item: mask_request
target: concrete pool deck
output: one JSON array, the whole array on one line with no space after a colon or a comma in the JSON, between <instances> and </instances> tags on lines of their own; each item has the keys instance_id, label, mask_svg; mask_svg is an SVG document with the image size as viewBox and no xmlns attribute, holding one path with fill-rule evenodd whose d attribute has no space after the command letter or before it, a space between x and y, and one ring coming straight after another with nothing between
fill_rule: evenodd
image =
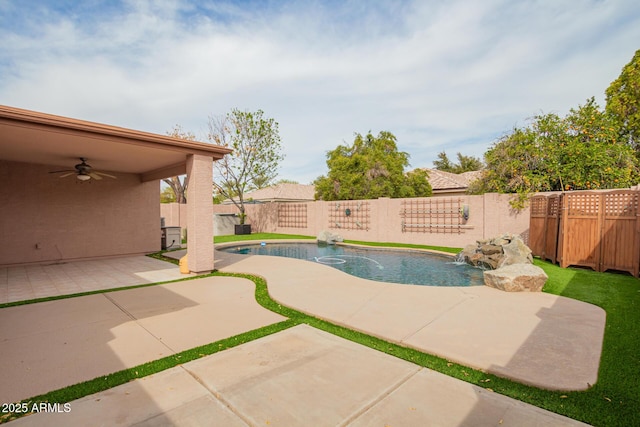
<instances>
[{"instance_id":1,"label":"concrete pool deck","mask_svg":"<svg viewBox=\"0 0 640 427\"><path fill-rule=\"evenodd\" d=\"M9 422L10 427L63 425L70 427L109 425L146 427L155 426L353 426L465 426L482 427L497 426L581 426L585 424L461 381L304 325L299 325L280 332L93 395L70 402L66 412L41 412Z\"/></svg>"},{"instance_id":2,"label":"concrete pool deck","mask_svg":"<svg viewBox=\"0 0 640 427\"><path fill-rule=\"evenodd\" d=\"M473 425L538 426L579 425L584 424L463 382L301 324L286 330L69 403L70 412L41 412L10 422L10 426L163 425ZM6 368L0 388L0 403L5 403L96 377L282 320L281 316L263 309L255 302L253 282L233 277L211 277L167 284L0 309L0 359ZM329 267L286 258L241 256L216 252L216 267L226 271L239 271L267 277L271 297L289 306L378 336L391 335L395 342L415 341L429 349L438 344L447 352L457 339L462 357L470 357L464 346L480 347L490 332L480 333L474 317L494 317L494 313L505 309L510 301L476 289L457 290L464 298L455 297L439 288L382 284L347 276ZM575 320L585 321L581 305L573 307L573 321L565 302L528 307L525 311L555 314L548 319L537 317L539 325L550 319L570 326L560 328L558 341L573 331ZM537 330L523 320L534 315L517 313L528 305L518 304L507 311L513 322L492 326L503 339L524 336L518 324ZM493 350L496 360L507 360L506 371L517 367L517 349L510 359L502 353L518 347L513 343ZM469 308L470 314L457 321L469 323L446 334L441 323L454 327L454 319L448 316L462 306ZM547 336L534 333L528 338L520 338L520 345L531 353L530 358L547 357L531 342ZM432 335L425 343L420 340L427 331ZM571 368L583 362L578 354ZM580 333L599 332L595 326ZM474 336L468 336L468 329L477 331ZM550 347L551 358L558 349Z\"/></svg>"},{"instance_id":3,"label":"concrete pool deck","mask_svg":"<svg viewBox=\"0 0 640 427\"><path fill-rule=\"evenodd\" d=\"M302 260L268 256L249 256L216 251L216 267L222 271L250 273L267 279L270 296L279 303L323 319L462 364L537 387L554 390L584 390L596 382L607 314L599 307L569 298L543 293L509 293L483 286L449 288L391 284L357 278L330 267ZM215 246L221 248L251 242Z\"/></svg>"},{"instance_id":4,"label":"concrete pool deck","mask_svg":"<svg viewBox=\"0 0 640 427\"><path fill-rule=\"evenodd\" d=\"M0 404L14 402L142 364L284 320L284 317L263 308L255 300L255 286L250 280L228 277L209 277L148 287L130 289L4 308L0 309L0 361L2 365L2 380L0 384Z\"/></svg>"}]
</instances>

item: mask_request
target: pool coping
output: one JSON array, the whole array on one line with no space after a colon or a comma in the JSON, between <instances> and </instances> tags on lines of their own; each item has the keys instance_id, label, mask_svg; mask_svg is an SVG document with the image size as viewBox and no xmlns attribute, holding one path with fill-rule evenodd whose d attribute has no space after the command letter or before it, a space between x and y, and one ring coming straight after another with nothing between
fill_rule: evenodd
<instances>
[{"instance_id":1,"label":"pool coping","mask_svg":"<svg viewBox=\"0 0 640 427\"><path fill-rule=\"evenodd\" d=\"M415 286L373 281L352 276L331 267L296 259L263 255L255 256L216 251L216 263L221 271L253 274L266 279L270 296L277 302L316 317L468 366L540 388L554 390L584 390L596 383L603 340L606 314L600 307L568 298L544 293L506 293L486 286L454 287ZM257 244L270 240L249 240L216 244L216 248ZM311 239L281 239L271 243L313 243ZM405 248L414 251L419 248Z\"/></svg>"},{"instance_id":2,"label":"pool coping","mask_svg":"<svg viewBox=\"0 0 640 427\"><path fill-rule=\"evenodd\" d=\"M421 248L417 248L382 246L372 246L361 244L342 242L336 242L328 245L344 246L348 247L361 248L369 250L387 250L426 253L433 253L450 257L455 258L457 254L431 249ZM263 240L247 240L232 242L217 243L213 245L216 251L229 247L240 246L250 246L267 242L273 244L298 243L313 244L317 244L317 241L312 239L265 239Z\"/></svg>"}]
</instances>

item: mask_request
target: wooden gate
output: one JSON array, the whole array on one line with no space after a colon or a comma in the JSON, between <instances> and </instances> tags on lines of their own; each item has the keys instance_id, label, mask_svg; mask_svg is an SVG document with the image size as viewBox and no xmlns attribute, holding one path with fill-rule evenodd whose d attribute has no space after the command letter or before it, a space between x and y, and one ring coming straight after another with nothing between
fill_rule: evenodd
<instances>
[{"instance_id":1,"label":"wooden gate","mask_svg":"<svg viewBox=\"0 0 640 427\"><path fill-rule=\"evenodd\" d=\"M629 272L638 278L640 261L640 225L639 200L640 192L632 190L614 190L605 192L580 191L548 196L534 196L531 201L530 243L533 254L566 267L571 265L589 267L597 271L616 270Z\"/></svg>"},{"instance_id":2,"label":"wooden gate","mask_svg":"<svg viewBox=\"0 0 640 427\"><path fill-rule=\"evenodd\" d=\"M636 192L621 191L606 193L603 198L602 237L601 246L600 271L611 269L629 272L637 277L639 273L640 257L640 225L638 207L640 193Z\"/></svg>"},{"instance_id":3,"label":"wooden gate","mask_svg":"<svg viewBox=\"0 0 640 427\"><path fill-rule=\"evenodd\" d=\"M561 196L557 194L548 196L535 196L531 199L530 212L531 217L529 235L529 244L533 254L543 259L549 260L555 264L557 257L558 237L559 231Z\"/></svg>"}]
</instances>

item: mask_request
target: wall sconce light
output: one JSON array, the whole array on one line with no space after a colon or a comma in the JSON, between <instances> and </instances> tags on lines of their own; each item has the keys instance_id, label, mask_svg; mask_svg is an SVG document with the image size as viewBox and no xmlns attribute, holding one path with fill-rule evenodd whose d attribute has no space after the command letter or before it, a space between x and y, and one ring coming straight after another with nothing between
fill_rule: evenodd
<instances>
[{"instance_id":1,"label":"wall sconce light","mask_svg":"<svg viewBox=\"0 0 640 427\"><path fill-rule=\"evenodd\" d=\"M468 220L469 216L469 205L463 205L460 209L460 215L465 221Z\"/></svg>"}]
</instances>

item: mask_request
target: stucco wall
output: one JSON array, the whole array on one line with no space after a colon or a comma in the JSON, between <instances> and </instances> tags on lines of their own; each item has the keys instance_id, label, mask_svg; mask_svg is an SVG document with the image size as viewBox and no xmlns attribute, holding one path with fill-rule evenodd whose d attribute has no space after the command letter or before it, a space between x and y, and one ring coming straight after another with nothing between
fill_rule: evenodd
<instances>
[{"instance_id":1,"label":"stucco wall","mask_svg":"<svg viewBox=\"0 0 640 427\"><path fill-rule=\"evenodd\" d=\"M363 201L369 204L368 229L349 230L333 227L336 221L331 221L330 209L335 209L335 203L319 201L306 203L306 227L283 227L278 225L278 203L246 205L246 210L248 215L247 222L252 224L252 231L309 235L314 236L324 229L341 235L346 239L368 241L391 242L461 247L479 240L494 237L504 233L520 234L526 241L528 237L529 221L529 208L516 213L509 205L510 195L490 193L473 197L468 195L450 197L444 196L428 198L432 200L461 200L461 204L469 206L469 218L459 230L441 229L436 232L403 232L401 212L403 199L391 199L385 198ZM180 225L181 214L176 204L162 205L162 212L167 226ZM231 205L214 205L214 213L236 213L238 209ZM341 210L346 206L344 201Z\"/></svg>"},{"instance_id":2,"label":"stucco wall","mask_svg":"<svg viewBox=\"0 0 640 427\"><path fill-rule=\"evenodd\" d=\"M5 265L113 256L153 252L160 249L160 229L159 186L157 181L141 183L137 175L118 174L118 179L105 178L100 181L79 182L72 176L63 178L47 173L60 167L0 161L0 265Z\"/></svg>"}]
</instances>

